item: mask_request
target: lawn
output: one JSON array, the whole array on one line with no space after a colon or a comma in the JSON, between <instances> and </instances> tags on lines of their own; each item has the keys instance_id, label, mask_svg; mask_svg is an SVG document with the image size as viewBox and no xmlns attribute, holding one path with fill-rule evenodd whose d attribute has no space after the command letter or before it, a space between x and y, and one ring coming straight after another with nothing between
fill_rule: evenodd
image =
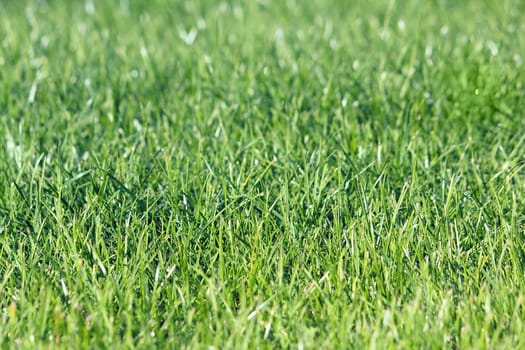
<instances>
[{"instance_id":1,"label":"lawn","mask_svg":"<svg viewBox=\"0 0 525 350\"><path fill-rule=\"evenodd\" d=\"M441 0L309 0L232 0L222 1L128 0L112 1L8 0L0 2L0 301L0 348L336 349L340 348L369 349L498 349L525 348L525 2L518 0L455 1Z\"/></svg>"}]
</instances>

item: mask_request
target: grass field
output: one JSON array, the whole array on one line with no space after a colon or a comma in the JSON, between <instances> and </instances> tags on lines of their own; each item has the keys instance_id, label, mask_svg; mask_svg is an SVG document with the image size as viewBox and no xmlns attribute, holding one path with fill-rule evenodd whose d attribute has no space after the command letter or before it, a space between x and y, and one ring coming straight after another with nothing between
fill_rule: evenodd
<instances>
[{"instance_id":1,"label":"grass field","mask_svg":"<svg viewBox=\"0 0 525 350\"><path fill-rule=\"evenodd\" d=\"M525 35L525 2L518 0L455 1L440 0L372 1L319 0L189 1L145 0L97 1L22 0L0 2L0 219L0 348L183 348L208 349L431 348L462 349L525 348Z\"/></svg>"}]
</instances>

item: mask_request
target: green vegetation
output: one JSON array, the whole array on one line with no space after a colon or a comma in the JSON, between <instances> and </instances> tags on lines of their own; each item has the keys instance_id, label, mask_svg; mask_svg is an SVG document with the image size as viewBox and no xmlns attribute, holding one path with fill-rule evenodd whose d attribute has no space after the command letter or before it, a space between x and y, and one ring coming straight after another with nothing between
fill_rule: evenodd
<instances>
[{"instance_id":1,"label":"green vegetation","mask_svg":"<svg viewBox=\"0 0 525 350\"><path fill-rule=\"evenodd\" d=\"M302 349L335 348L525 348L525 16L525 2L518 0L457 1L438 0L374 1L319 0L197 1L140 0L100 1L21 0L0 2L0 237L0 348L259 348Z\"/></svg>"}]
</instances>

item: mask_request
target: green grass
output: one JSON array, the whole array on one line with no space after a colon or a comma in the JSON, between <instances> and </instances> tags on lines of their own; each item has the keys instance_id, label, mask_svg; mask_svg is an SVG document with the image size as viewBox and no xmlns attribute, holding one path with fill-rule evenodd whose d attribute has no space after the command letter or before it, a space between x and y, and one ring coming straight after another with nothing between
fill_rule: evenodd
<instances>
[{"instance_id":1,"label":"green grass","mask_svg":"<svg viewBox=\"0 0 525 350\"><path fill-rule=\"evenodd\" d=\"M0 157L0 348L194 348L198 349L439 348L525 348L525 15L523 0L455 1L347 1L343 0L175 1L162 0L98 1L0 1Z\"/></svg>"}]
</instances>

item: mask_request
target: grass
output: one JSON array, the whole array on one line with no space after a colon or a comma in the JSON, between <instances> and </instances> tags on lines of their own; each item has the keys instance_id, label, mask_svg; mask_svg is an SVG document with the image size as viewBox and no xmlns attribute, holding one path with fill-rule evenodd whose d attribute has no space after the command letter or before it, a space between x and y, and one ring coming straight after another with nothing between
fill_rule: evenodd
<instances>
[{"instance_id":1,"label":"grass","mask_svg":"<svg viewBox=\"0 0 525 350\"><path fill-rule=\"evenodd\" d=\"M289 348L304 349L331 348L525 348L525 36L525 3L518 0L457 1L367 1L319 0L306 1L94 1L1 1L0 6L0 131L0 252L0 348Z\"/></svg>"}]
</instances>

